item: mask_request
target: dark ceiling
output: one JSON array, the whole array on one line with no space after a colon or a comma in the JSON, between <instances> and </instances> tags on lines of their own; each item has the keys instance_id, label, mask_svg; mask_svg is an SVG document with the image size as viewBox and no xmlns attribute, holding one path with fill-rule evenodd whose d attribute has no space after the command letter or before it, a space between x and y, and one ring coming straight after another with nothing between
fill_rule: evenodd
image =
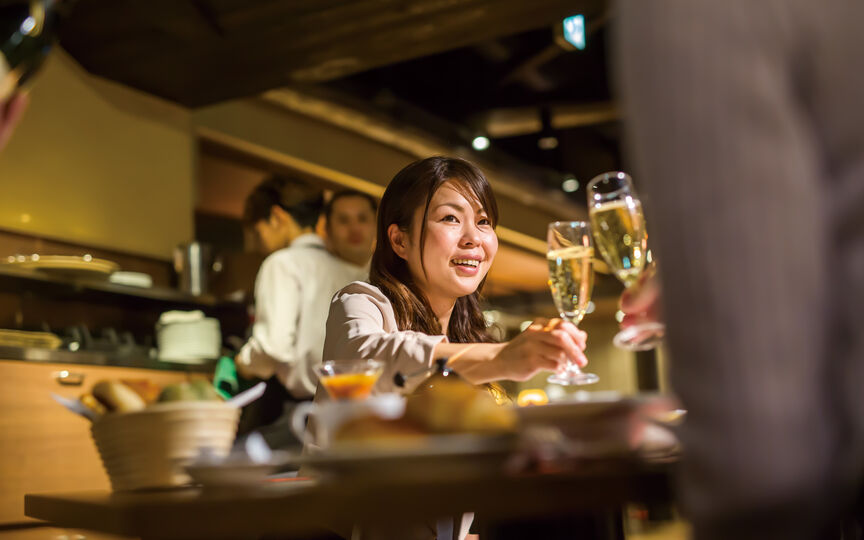
<instances>
[{"instance_id":1,"label":"dark ceiling","mask_svg":"<svg viewBox=\"0 0 864 540\"><path fill-rule=\"evenodd\" d=\"M149 0L76 0L61 29L61 43L88 71L190 107L197 107L290 85L315 85L432 132L455 146L467 145L476 134L489 133L493 143L484 158L505 164L523 162L542 172L532 180L558 190L567 174L573 174L583 186L592 175L620 166L618 116L611 96L607 64L608 0ZM585 50L566 50L556 44L553 30L565 16L584 13L587 37ZM540 149L538 139L554 137L556 148ZM570 195L580 201L585 192L581 189Z\"/></svg>"},{"instance_id":2,"label":"dark ceiling","mask_svg":"<svg viewBox=\"0 0 864 540\"><path fill-rule=\"evenodd\" d=\"M618 113L594 121L574 122L579 125L554 127L554 110L564 107L580 107L589 110L597 105L610 106L613 102L607 63L607 26L599 24L589 36L585 50L567 50L557 45L551 26L437 54L378 68L325 83L328 87L360 99L404 121L420 124L446 138L467 145L475 135L488 135L493 143L487 152L503 154L548 170L545 180L547 187L560 188L563 180L570 175L576 176L583 188L587 180L599 173L621 167ZM490 119L500 110L516 110L519 117L534 117L537 125L514 129L519 133L503 136L490 136ZM541 149L540 141L551 136L557 141L557 147ZM584 195L584 188L570 195L580 200Z\"/></svg>"}]
</instances>

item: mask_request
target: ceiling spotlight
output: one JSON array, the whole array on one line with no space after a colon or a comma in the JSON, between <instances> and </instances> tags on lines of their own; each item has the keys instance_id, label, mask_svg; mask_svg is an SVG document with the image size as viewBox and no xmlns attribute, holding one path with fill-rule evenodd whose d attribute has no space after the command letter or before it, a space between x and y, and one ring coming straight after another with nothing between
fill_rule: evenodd
<instances>
[{"instance_id":1,"label":"ceiling spotlight","mask_svg":"<svg viewBox=\"0 0 864 540\"><path fill-rule=\"evenodd\" d=\"M575 192L579 189L580 185L579 181L573 177L567 177L562 183L562 189L564 192L571 193Z\"/></svg>"},{"instance_id":2,"label":"ceiling spotlight","mask_svg":"<svg viewBox=\"0 0 864 540\"><path fill-rule=\"evenodd\" d=\"M479 151L483 151L489 148L490 144L490 140L485 136L476 136L472 141L472 146L475 150Z\"/></svg>"},{"instance_id":3,"label":"ceiling spotlight","mask_svg":"<svg viewBox=\"0 0 864 540\"><path fill-rule=\"evenodd\" d=\"M546 150L550 150L554 149L558 147L559 142L557 138L553 136L547 136L539 138L537 144L540 149Z\"/></svg>"}]
</instances>

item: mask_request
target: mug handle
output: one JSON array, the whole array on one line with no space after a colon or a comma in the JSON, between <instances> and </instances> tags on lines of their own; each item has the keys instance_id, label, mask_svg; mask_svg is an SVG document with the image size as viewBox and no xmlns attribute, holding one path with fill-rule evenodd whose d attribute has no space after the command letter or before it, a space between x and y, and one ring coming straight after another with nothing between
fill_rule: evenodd
<instances>
[{"instance_id":1,"label":"mug handle","mask_svg":"<svg viewBox=\"0 0 864 540\"><path fill-rule=\"evenodd\" d=\"M297 405L292 413L291 422L291 428L296 437L305 444L315 444L313 436L307 430L306 424L309 417L313 415L318 405L308 400Z\"/></svg>"}]
</instances>

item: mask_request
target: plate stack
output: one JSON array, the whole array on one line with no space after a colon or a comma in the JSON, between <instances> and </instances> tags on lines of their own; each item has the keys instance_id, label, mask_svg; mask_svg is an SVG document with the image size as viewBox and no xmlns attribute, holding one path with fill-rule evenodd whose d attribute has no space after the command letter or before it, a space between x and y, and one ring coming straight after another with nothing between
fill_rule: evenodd
<instances>
[{"instance_id":1,"label":"plate stack","mask_svg":"<svg viewBox=\"0 0 864 540\"><path fill-rule=\"evenodd\" d=\"M91 432L114 491L181 486L191 483L191 479L185 471L185 465L193 461L205 448L210 455L223 457L228 454L235 437L240 411L237 407L221 402L190 402L158 403L143 410L129 413L113 413L105 415L92 424Z\"/></svg>"},{"instance_id":2,"label":"plate stack","mask_svg":"<svg viewBox=\"0 0 864 540\"><path fill-rule=\"evenodd\" d=\"M171 311L162 313L156 328L159 353L159 360L169 362L195 364L203 363L209 359L216 359L220 357L222 341L219 320L215 318L205 317L204 312L197 311Z\"/></svg>"}]
</instances>

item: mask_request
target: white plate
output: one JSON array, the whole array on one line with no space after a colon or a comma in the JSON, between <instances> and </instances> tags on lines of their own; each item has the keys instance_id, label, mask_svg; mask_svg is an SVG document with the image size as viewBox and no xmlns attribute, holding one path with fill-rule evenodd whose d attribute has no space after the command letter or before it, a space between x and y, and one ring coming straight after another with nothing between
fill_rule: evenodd
<instances>
[{"instance_id":1,"label":"white plate","mask_svg":"<svg viewBox=\"0 0 864 540\"><path fill-rule=\"evenodd\" d=\"M625 396L612 392L579 392L568 399L554 402L545 405L520 407L516 410L521 429L525 432L540 430L552 430L567 441L573 453L585 457L597 458L628 454L637 451L643 445L646 434L646 427L655 423L653 417L673 408L674 402L670 398L655 394L645 394Z\"/></svg>"},{"instance_id":2,"label":"white plate","mask_svg":"<svg viewBox=\"0 0 864 540\"><path fill-rule=\"evenodd\" d=\"M212 487L243 486L248 487L262 484L269 475L277 471L282 463L272 463L260 464L253 463L235 464L197 465L186 465L186 471L194 482L206 487Z\"/></svg>"},{"instance_id":3,"label":"white plate","mask_svg":"<svg viewBox=\"0 0 864 540\"><path fill-rule=\"evenodd\" d=\"M119 265L112 261L85 256L44 255L40 256L10 256L2 263L19 268L37 270L41 272L50 273L73 278L105 279L113 273L119 270Z\"/></svg>"}]
</instances>

